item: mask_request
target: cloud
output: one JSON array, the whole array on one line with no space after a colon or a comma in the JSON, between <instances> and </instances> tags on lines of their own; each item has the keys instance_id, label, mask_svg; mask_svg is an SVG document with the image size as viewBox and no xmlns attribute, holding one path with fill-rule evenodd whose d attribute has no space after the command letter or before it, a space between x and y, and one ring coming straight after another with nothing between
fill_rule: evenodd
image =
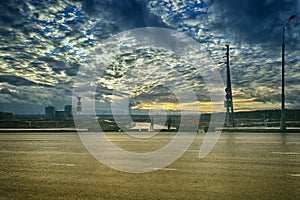
<instances>
[{"instance_id":1,"label":"cloud","mask_svg":"<svg viewBox=\"0 0 300 200\"><path fill-rule=\"evenodd\" d=\"M10 75L1 75L0 78L0 82L4 82L8 83L12 85L19 86L37 86L52 87L49 85L43 84L39 84L34 82L21 77Z\"/></svg>"},{"instance_id":2,"label":"cloud","mask_svg":"<svg viewBox=\"0 0 300 200\"><path fill-rule=\"evenodd\" d=\"M150 12L147 8L147 1L143 0L85 0L82 1L83 9L87 14L91 16L96 18L100 17L105 19L115 24L115 29L120 30L128 29L132 28L145 27L149 26L158 27L165 26L161 19Z\"/></svg>"},{"instance_id":3,"label":"cloud","mask_svg":"<svg viewBox=\"0 0 300 200\"><path fill-rule=\"evenodd\" d=\"M2 88L0 91L1 94L4 94L13 95L13 91L12 93L8 88Z\"/></svg>"},{"instance_id":4,"label":"cloud","mask_svg":"<svg viewBox=\"0 0 300 200\"><path fill-rule=\"evenodd\" d=\"M215 19L210 21L209 27L220 31L227 36L235 39L252 43L277 43L280 39L282 26L286 23L290 15L299 13L298 6L298 1L282 0L230 0L226 1L218 0L211 0L212 8L210 12L215 15Z\"/></svg>"}]
</instances>

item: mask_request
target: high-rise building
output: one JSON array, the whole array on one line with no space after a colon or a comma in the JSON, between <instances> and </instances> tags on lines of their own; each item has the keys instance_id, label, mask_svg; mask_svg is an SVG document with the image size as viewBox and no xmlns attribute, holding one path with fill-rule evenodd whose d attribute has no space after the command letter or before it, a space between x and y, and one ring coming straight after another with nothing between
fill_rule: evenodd
<instances>
[{"instance_id":1,"label":"high-rise building","mask_svg":"<svg viewBox=\"0 0 300 200\"><path fill-rule=\"evenodd\" d=\"M49 106L45 107L45 118L48 119L54 119L55 117L55 107L53 106Z\"/></svg>"},{"instance_id":2,"label":"high-rise building","mask_svg":"<svg viewBox=\"0 0 300 200\"><path fill-rule=\"evenodd\" d=\"M65 113L66 120L67 119L71 119L72 117L72 105L65 105L64 109Z\"/></svg>"}]
</instances>

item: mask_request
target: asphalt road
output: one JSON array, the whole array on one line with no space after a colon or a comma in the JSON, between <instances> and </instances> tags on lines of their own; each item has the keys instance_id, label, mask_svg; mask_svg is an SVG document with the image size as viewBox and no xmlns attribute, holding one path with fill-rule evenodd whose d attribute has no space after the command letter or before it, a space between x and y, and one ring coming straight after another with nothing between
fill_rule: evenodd
<instances>
[{"instance_id":1,"label":"asphalt road","mask_svg":"<svg viewBox=\"0 0 300 200\"><path fill-rule=\"evenodd\" d=\"M0 199L131 199L260 199L300 199L300 133L287 134L285 138L277 133L224 133L211 153L205 159L199 159L198 154L204 134L199 134L191 146L182 157L164 169L148 173L132 174L114 170L102 164L92 157L84 147L76 133L69 132L53 133L35 133L26 132L22 133L0 133ZM149 143L131 139L119 133L109 133L109 137L120 147L132 151L146 151L161 147L169 142L173 133L166 133L157 136Z\"/></svg>"}]
</instances>

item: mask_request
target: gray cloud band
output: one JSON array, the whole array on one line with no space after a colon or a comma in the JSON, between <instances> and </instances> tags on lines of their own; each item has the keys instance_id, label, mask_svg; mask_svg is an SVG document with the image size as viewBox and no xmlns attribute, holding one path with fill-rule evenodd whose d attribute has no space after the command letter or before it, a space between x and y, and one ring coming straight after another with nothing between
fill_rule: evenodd
<instances>
[{"instance_id":1,"label":"gray cloud band","mask_svg":"<svg viewBox=\"0 0 300 200\"><path fill-rule=\"evenodd\" d=\"M80 139L90 153L100 162L114 169L131 173L142 173L154 171L167 166L179 158L187 150L194 140L197 132L199 121L199 109L195 108L198 112L192 113L181 110L181 122L178 131L171 141L166 146L151 152L142 153L130 152L125 150L117 146L107 137L103 131L93 132L81 132L80 129L90 126L101 128L97 120L96 111L96 92L99 79L104 76L105 71L109 68L120 55L124 55L128 52L137 51L143 49L157 49L161 51L172 52L193 66L202 77L205 84L211 100L211 110L212 114L208 132L205 137L199 153L199 158L204 158L213 148L221 134L221 130L215 127L222 128L224 123L225 115L219 111L223 109L222 101L224 97L223 93L224 85L221 77L219 73L214 67L205 48L200 45L192 39L183 34L170 29L158 28L140 28L123 32L112 37L102 43L95 51L90 53L89 60L79 70L73 92L73 107L77 106L77 97L81 96L82 111L82 115L78 112L74 119L75 123ZM177 70L178 81L180 81L180 85L187 85L183 91L176 88L178 84L172 84L162 81L157 83L172 92L176 97L180 105L192 102L198 104L198 99L194 91L196 89L189 81L183 73ZM115 83L113 92L118 98L112 100L112 108L119 108L123 107L128 108L130 95L118 95L123 90L129 90ZM120 124L124 118L119 118L116 112L112 109L116 122ZM124 132L130 136L136 137L136 135ZM129 112L126 111L128 119L130 119ZM143 70L143 68L136 68L135 70ZM144 66L146 69L152 66ZM89 113L89 117L83 113ZM157 70L149 73L156 73ZM188 127L189 131L185 131Z\"/></svg>"}]
</instances>

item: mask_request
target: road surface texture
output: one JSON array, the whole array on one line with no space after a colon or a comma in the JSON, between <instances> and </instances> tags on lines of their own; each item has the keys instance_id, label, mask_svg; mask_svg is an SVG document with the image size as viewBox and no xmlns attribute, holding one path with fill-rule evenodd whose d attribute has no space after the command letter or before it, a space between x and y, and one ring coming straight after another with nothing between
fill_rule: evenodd
<instances>
[{"instance_id":1,"label":"road surface texture","mask_svg":"<svg viewBox=\"0 0 300 200\"><path fill-rule=\"evenodd\" d=\"M198 159L199 149L203 141L204 133L199 133L194 142L182 157L164 169L148 173L132 174L114 170L102 164L92 157L84 147L76 132L29 132L9 133L1 132L0 137L0 199L125 199L250 199L300 199L300 133L290 133L283 136L278 133L223 133L213 151L204 159ZM151 151L161 147L168 143L175 133L161 133L149 141L133 139L120 133L107 133L109 138L117 145L129 151L144 152Z\"/></svg>"}]
</instances>

